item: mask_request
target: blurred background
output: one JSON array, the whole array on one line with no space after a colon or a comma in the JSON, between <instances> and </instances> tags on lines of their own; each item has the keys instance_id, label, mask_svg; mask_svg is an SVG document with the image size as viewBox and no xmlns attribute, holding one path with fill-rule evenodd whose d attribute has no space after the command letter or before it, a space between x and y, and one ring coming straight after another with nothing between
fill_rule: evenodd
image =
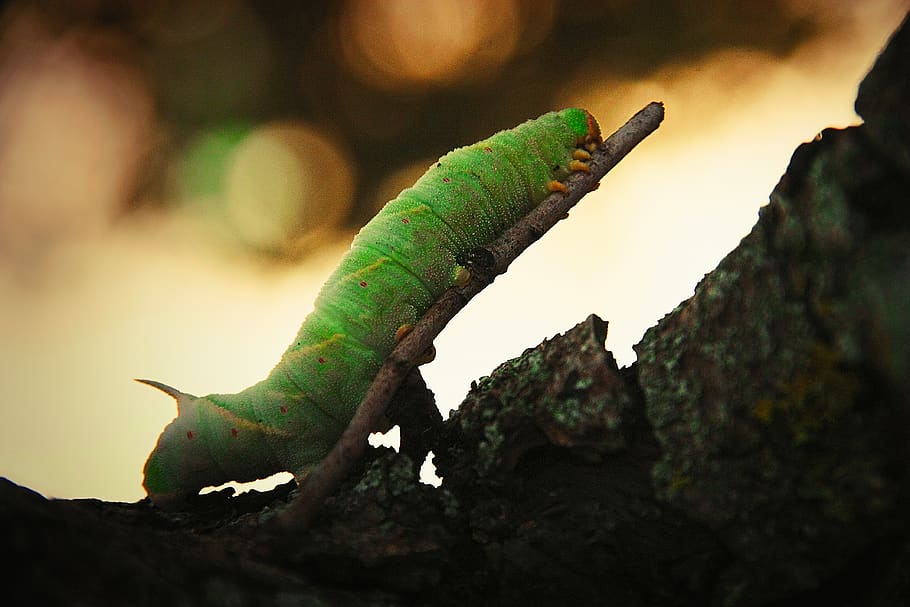
<instances>
[{"instance_id":1,"label":"blurred background","mask_svg":"<svg viewBox=\"0 0 910 607\"><path fill-rule=\"evenodd\" d=\"M176 409L170 398L132 381L136 376L157 379L191 393L234 392L265 377L292 339L324 281L361 225L442 154L552 109L585 106L608 134L652 99L666 102L667 121L607 177L602 185L452 322L436 342L438 358L422 370L444 413L457 406L471 383L499 363L596 313L610 322L608 344L622 365L635 361L631 347L747 234L796 147L825 128L859 123L852 109L857 85L910 6L910 0L608 1L582 4L556 0L351 0L332 3L226 0L5 2L0 19L0 474L50 496L133 501L142 497L141 466Z\"/></svg>"}]
</instances>

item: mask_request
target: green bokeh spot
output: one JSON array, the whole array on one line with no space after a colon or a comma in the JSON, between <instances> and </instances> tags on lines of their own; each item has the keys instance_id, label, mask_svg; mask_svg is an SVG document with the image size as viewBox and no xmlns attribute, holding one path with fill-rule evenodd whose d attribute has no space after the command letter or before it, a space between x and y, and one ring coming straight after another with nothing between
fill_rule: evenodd
<instances>
[{"instance_id":1,"label":"green bokeh spot","mask_svg":"<svg viewBox=\"0 0 910 607\"><path fill-rule=\"evenodd\" d=\"M188 145L181 164L179 188L183 200L221 196L224 189L227 173L230 167L234 152L238 146L252 130L248 124L229 123L200 135Z\"/></svg>"}]
</instances>

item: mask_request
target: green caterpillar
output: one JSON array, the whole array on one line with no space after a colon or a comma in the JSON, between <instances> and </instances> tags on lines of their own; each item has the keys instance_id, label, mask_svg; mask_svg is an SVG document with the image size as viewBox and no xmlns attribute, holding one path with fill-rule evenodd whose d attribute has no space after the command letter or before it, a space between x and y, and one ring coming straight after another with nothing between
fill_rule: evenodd
<instances>
[{"instance_id":1,"label":"green caterpillar","mask_svg":"<svg viewBox=\"0 0 910 607\"><path fill-rule=\"evenodd\" d=\"M176 398L179 415L165 428L144 467L144 487L155 504L179 503L204 487L231 481L249 481L282 471L291 471L299 482L327 454L344 430L384 360L406 332L448 288L463 281L468 273L459 263L466 254L494 240L553 191L565 191L562 181L574 171L586 171L589 152L602 142L596 119L583 109L555 111L445 155L414 184L389 203L355 236L350 250L319 293L312 313L305 319L295 339L266 379L236 394L214 394L197 398L155 381L140 380Z\"/></svg>"}]
</instances>

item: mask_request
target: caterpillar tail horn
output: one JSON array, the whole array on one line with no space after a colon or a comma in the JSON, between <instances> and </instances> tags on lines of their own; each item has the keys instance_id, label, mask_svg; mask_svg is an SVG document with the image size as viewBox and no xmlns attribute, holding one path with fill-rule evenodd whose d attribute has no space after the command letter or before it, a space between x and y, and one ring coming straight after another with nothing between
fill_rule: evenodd
<instances>
[{"instance_id":1,"label":"caterpillar tail horn","mask_svg":"<svg viewBox=\"0 0 910 607\"><path fill-rule=\"evenodd\" d=\"M164 383L153 380L136 378L135 381L150 386L159 390L170 396L176 400L178 407L178 415L181 409L181 405L186 401L196 399L194 395L182 392Z\"/></svg>"}]
</instances>

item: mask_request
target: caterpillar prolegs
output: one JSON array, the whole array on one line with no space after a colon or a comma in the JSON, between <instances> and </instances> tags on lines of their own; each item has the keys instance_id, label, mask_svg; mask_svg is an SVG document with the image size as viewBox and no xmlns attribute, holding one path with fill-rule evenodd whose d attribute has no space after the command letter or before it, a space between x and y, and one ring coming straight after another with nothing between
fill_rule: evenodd
<instances>
[{"instance_id":1,"label":"caterpillar prolegs","mask_svg":"<svg viewBox=\"0 0 910 607\"><path fill-rule=\"evenodd\" d=\"M320 291L311 314L307 316L293 342L266 379L238 393L195 397L155 381L141 380L176 398L179 414L164 430L144 467L144 487L155 504L178 502L206 487L232 481L247 481L290 470L299 481L327 454L342 433L383 362L406 327L414 324L447 289L465 278L465 269L458 263L468 253L491 242L554 191L564 191L563 180L574 171L586 171L589 152L602 141L597 121L582 108L549 113L444 156L414 184L388 203L354 238L352 246Z\"/></svg>"}]
</instances>

